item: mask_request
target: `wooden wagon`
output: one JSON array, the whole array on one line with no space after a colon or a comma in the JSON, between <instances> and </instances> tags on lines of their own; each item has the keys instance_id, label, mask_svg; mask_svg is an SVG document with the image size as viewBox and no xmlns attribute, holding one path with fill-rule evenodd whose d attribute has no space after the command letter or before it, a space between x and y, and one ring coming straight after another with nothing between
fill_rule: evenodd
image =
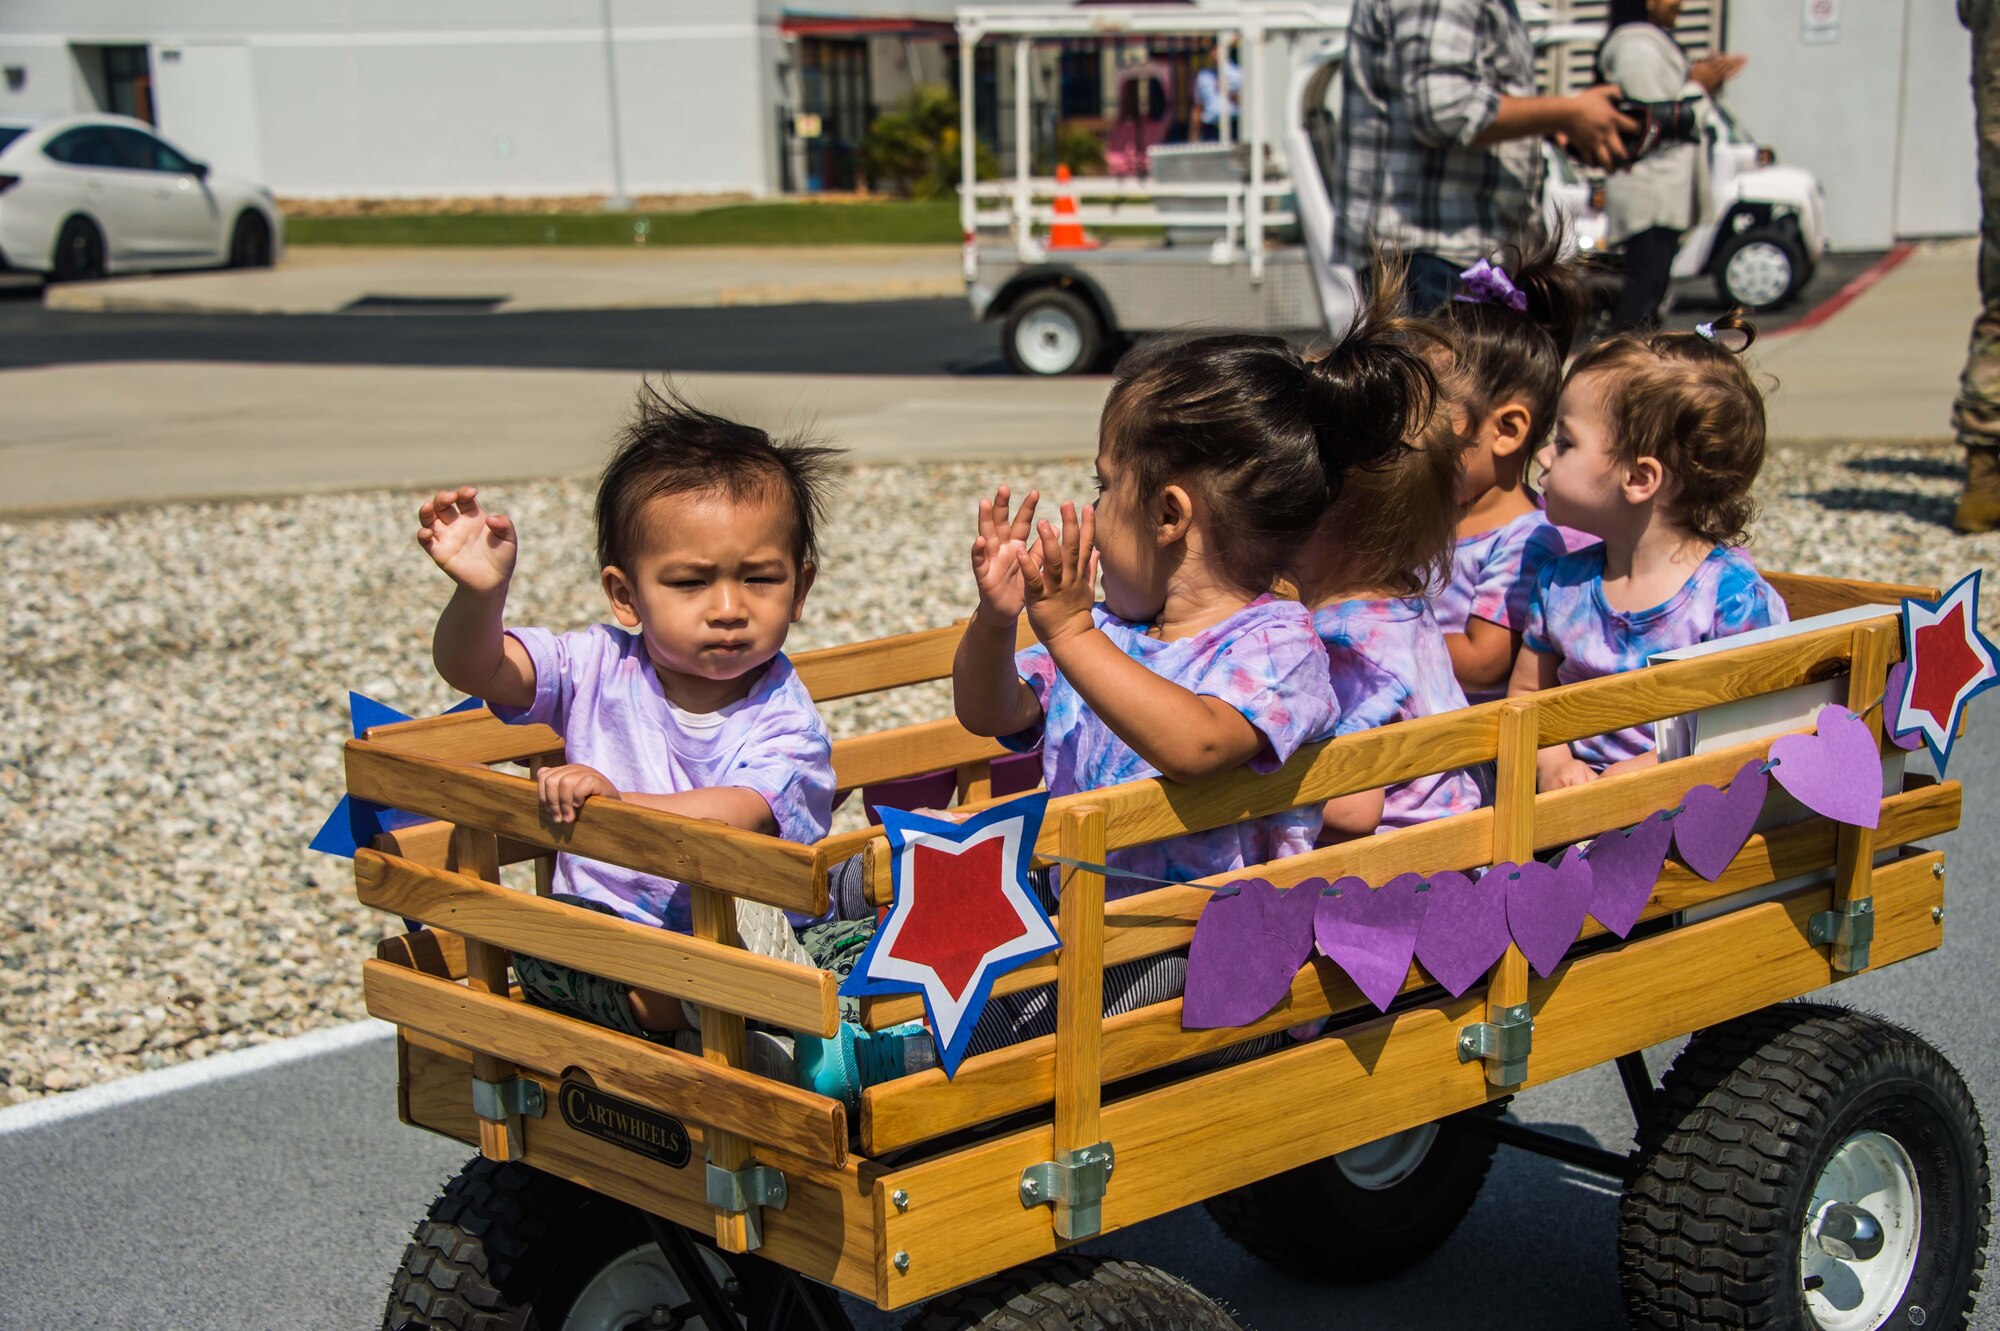
<instances>
[{"instance_id":1,"label":"wooden wagon","mask_svg":"<svg viewBox=\"0 0 2000 1331\"><path fill-rule=\"evenodd\" d=\"M561 760L557 735L474 712L377 728L346 747L350 793L437 820L384 836L355 857L360 900L423 926L385 940L365 968L367 1010L398 1027L400 1117L480 1150L419 1226L389 1300L389 1327L845 1326L835 1289L888 1310L928 1301L929 1324L987 1325L1011 1298L1015 1324L1232 1325L1199 1293L1146 1267L1059 1255L1073 1241L1206 1201L1232 1237L1281 1268L1332 1279L1384 1273L1424 1257L1468 1209L1500 1140L1606 1171L1622 1180L1621 1274L1635 1321L1666 1326L1964 1325L1983 1259L1987 1195L1983 1138L1970 1099L1946 1062L1910 1033L1841 1009L1788 1003L1833 981L1931 950L1943 941L1944 857L1915 844L1958 825L1960 786L1915 776L1887 796L1873 832L1810 817L1756 834L1713 883L1669 860L1637 929L1620 941L1591 923L1552 976L1538 981L1512 948L1481 986L1453 999L1416 966L1384 1015L1324 958L1309 961L1278 1008L1249 1028L1183 1031L1180 999L1102 1017L1103 967L1187 947L1209 892L1190 884L1105 902L1101 876L1066 870L1058 921L1062 948L999 979L996 993L1055 985L1057 1033L867 1089L852 1121L843 1104L743 1070L746 1020L824 1036L837 1032L835 977L741 949L731 897L821 912L834 866L863 855L873 901L889 899L889 848L878 826L803 846L600 800L559 836L540 821L533 781L495 768ZM1274 775L1236 774L1191 787L1155 779L1053 800L1037 850L1098 863L1106 852L1444 770L1497 763L1493 807L1301 855L1252 871L1275 884L1509 863L1628 824L1769 750L1769 738L1556 792L1535 793L1536 747L1842 676L1855 711L1873 704L1902 648L1889 614L1362 733L1307 748ZM699 1004L703 1050L695 1057L528 1005L509 986L516 950ZM502 866L532 861L544 891L556 848L692 884L695 932L681 936L575 910L500 885ZM1537 1134L1499 1116L1510 1093L1615 1060L1639 1122L1634 1152L1622 1156ZM947 719L839 741L833 755L842 789L954 767L961 803L977 805L998 746ZM957 628L802 654L798 672L822 702L948 677ZM1806 577L1772 576L1797 619L1929 591ZM1209 1072L1177 1072L1190 1058L1324 1017L1328 1034ZM916 997L867 998L864 1024L878 1029L922 1016ZM1661 1085L1639 1051L1696 1033ZM1189 1146L1227 1123L1227 1148Z\"/></svg>"}]
</instances>

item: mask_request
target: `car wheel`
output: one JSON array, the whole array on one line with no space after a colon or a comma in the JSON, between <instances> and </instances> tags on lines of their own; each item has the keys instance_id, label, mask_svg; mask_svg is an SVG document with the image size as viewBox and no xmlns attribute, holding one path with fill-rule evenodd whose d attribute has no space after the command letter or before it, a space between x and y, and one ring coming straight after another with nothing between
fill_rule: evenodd
<instances>
[{"instance_id":1,"label":"car wheel","mask_svg":"<svg viewBox=\"0 0 2000 1331\"><path fill-rule=\"evenodd\" d=\"M233 229L229 253L229 266L233 268L262 268L271 266L273 259L271 227L263 216L253 211L247 211L238 217Z\"/></svg>"},{"instance_id":2,"label":"car wheel","mask_svg":"<svg viewBox=\"0 0 2000 1331\"><path fill-rule=\"evenodd\" d=\"M51 265L50 280L57 282L86 281L105 277L105 247L102 235L94 224L86 218L74 217L66 222L60 232Z\"/></svg>"},{"instance_id":3,"label":"car wheel","mask_svg":"<svg viewBox=\"0 0 2000 1331\"><path fill-rule=\"evenodd\" d=\"M1731 238L1716 257L1714 272L1719 295L1725 302L1754 311L1766 310L1790 298L1806 280L1807 266L1802 250L1791 237L1779 231L1756 229Z\"/></svg>"},{"instance_id":4,"label":"car wheel","mask_svg":"<svg viewBox=\"0 0 2000 1331\"><path fill-rule=\"evenodd\" d=\"M1103 330L1095 312L1078 296L1056 288L1045 288L1022 297L1009 313L1003 333L1003 346L1010 366L1018 373L1042 376L1063 376L1087 370L1096 362L1103 340Z\"/></svg>"}]
</instances>

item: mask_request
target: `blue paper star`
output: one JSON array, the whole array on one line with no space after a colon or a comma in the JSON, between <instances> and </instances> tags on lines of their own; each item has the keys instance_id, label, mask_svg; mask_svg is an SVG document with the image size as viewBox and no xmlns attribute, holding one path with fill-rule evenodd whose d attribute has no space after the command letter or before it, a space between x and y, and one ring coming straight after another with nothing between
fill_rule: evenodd
<instances>
[{"instance_id":1,"label":"blue paper star","mask_svg":"<svg viewBox=\"0 0 2000 1331\"><path fill-rule=\"evenodd\" d=\"M424 816L344 795L313 837L308 849L351 859L360 847L370 844L375 836L429 820ZM369 729L414 719L380 702L349 691L351 732L354 738L362 738ZM467 698L446 711L447 715L485 706L480 699Z\"/></svg>"}]
</instances>

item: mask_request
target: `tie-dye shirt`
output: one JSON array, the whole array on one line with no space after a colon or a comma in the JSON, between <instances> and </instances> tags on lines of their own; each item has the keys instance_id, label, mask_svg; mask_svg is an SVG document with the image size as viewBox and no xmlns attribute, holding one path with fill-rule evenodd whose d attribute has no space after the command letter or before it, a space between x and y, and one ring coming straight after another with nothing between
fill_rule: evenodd
<instances>
[{"instance_id":1,"label":"tie-dye shirt","mask_svg":"<svg viewBox=\"0 0 2000 1331\"><path fill-rule=\"evenodd\" d=\"M1345 735L1407 719L1464 708L1467 701L1454 675L1444 637L1428 603L1420 597L1379 600L1352 600L1325 606L1313 614L1314 627L1327 651L1331 684L1339 710L1335 735ZM1381 828L1403 827L1478 808L1481 800L1473 778L1462 769L1418 778L1386 788Z\"/></svg>"},{"instance_id":2,"label":"tie-dye shirt","mask_svg":"<svg viewBox=\"0 0 2000 1331\"><path fill-rule=\"evenodd\" d=\"M1564 684L1644 667L1654 654L1788 622L1786 604L1741 551L1721 546L1712 551L1671 598L1649 609L1627 612L1611 609L1603 594L1604 550L1599 545L1543 565L1523 637L1526 648L1562 657L1556 676ZM1596 769L1654 750L1651 726L1637 726L1572 742L1574 756Z\"/></svg>"},{"instance_id":3,"label":"tie-dye shirt","mask_svg":"<svg viewBox=\"0 0 2000 1331\"><path fill-rule=\"evenodd\" d=\"M1325 654L1304 606L1264 595L1220 623L1192 636L1167 643L1148 635L1146 625L1120 620L1098 604L1093 621L1123 653L1156 674L1199 695L1219 698L1240 712L1262 735L1266 745L1248 764L1258 774L1275 771L1305 743L1328 736L1336 716ZM1043 725L1002 741L1021 750L1041 742L1045 783L1052 795L1064 795L1157 776L1158 772L1106 726L1058 670L1046 649L1038 644L1017 653L1017 670L1043 706ZM1111 853L1108 863L1133 873L1179 882L1259 864L1311 849L1321 822L1318 808L1294 810ZM1150 884L1111 878L1106 895L1113 898L1149 890Z\"/></svg>"},{"instance_id":4,"label":"tie-dye shirt","mask_svg":"<svg viewBox=\"0 0 2000 1331\"><path fill-rule=\"evenodd\" d=\"M527 709L492 707L503 722L547 724L564 738L567 760L595 768L622 791L660 795L719 786L753 789L768 801L781 837L802 843L816 842L830 829L834 780L828 731L786 656L776 655L747 697L714 713L685 713L668 701L639 635L603 624L559 636L540 628L509 629L535 663L535 697ZM629 920L689 933L692 907L682 883L563 853L557 857L554 888L601 902Z\"/></svg>"},{"instance_id":5,"label":"tie-dye shirt","mask_svg":"<svg viewBox=\"0 0 2000 1331\"><path fill-rule=\"evenodd\" d=\"M1458 540L1450 579L1430 602L1441 631L1447 634L1464 633L1469 618L1485 620L1517 633L1524 630L1540 567L1551 559L1596 544L1597 538L1551 524L1542 512L1537 498L1537 508L1493 529ZM1468 694L1468 702L1483 702L1505 695L1505 678L1498 685Z\"/></svg>"}]
</instances>

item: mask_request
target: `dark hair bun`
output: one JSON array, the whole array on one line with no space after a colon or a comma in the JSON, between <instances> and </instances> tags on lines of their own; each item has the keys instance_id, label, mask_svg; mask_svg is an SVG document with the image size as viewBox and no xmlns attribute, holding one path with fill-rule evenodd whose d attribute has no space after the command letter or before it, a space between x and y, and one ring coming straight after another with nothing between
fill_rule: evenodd
<instances>
[{"instance_id":1,"label":"dark hair bun","mask_svg":"<svg viewBox=\"0 0 2000 1331\"><path fill-rule=\"evenodd\" d=\"M1340 476L1350 468L1377 465L1407 443L1437 408L1438 385L1431 363L1423 353L1422 326L1402 316L1404 294L1401 270L1385 262L1376 262L1369 300L1344 338L1329 351L1303 365L1309 417L1313 422L1331 491L1338 493Z\"/></svg>"}]
</instances>

